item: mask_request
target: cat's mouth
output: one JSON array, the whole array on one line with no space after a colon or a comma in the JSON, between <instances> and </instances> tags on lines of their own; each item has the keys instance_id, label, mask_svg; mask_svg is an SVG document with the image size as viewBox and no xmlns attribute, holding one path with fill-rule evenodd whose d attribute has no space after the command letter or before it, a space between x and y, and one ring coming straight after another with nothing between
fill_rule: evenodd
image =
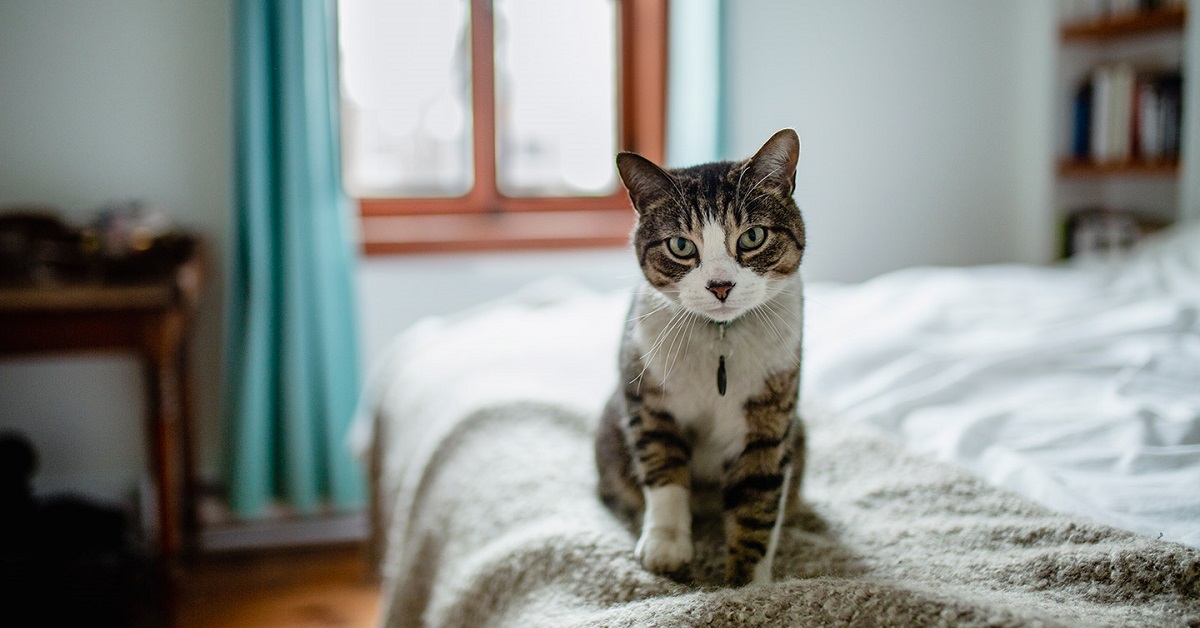
<instances>
[{"instance_id":1,"label":"cat's mouth","mask_svg":"<svg viewBox=\"0 0 1200 628\"><path fill-rule=\"evenodd\" d=\"M717 323L727 323L732 321L750 309L740 305L723 302L715 305L711 305L699 313Z\"/></svg>"}]
</instances>

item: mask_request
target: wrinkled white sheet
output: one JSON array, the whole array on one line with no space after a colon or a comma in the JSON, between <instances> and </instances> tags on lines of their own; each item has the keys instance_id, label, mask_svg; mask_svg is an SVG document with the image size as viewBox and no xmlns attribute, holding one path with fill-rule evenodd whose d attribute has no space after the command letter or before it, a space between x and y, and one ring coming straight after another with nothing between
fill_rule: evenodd
<instances>
[{"instance_id":1,"label":"wrinkled white sheet","mask_svg":"<svg viewBox=\"0 0 1200 628\"><path fill-rule=\"evenodd\" d=\"M1051 507L1151 536L1200 546L1200 228L1192 227L1153 241L1124 259L1084 262L1062 267L998 266L972 268L921 268L892 273L858 285L809 285L807 292L803 397L848 420L867 422L899 435L910 449L961 465L989 481Z\"/></svg>"},{"instance_id":2,"label":"wrinkled white sheet","mask_svg":"<svg viewBox=\"0 0 1200 628\"><path fill-rule=\"evenodd\" d=\"M1143 534L1200 547L1200 228L1194 227L1148 245L1128 258L1057 267L1009 266L909 269L856 285L808 284L802 400L846 419L872 424L899 436L910 449L965 467L983 478L1050 507ZM629 295L597 294L570 282L549 281L459 315L426 320L398 339L386 363L378 368L363 407L401 405L432 424L486 400L546 401L596 415L615 384L617 343ZM385 485L402 476L398 467L421 460L425 440L399 431L382 440L390 453L380 474ZM519 363L493 339L511 329L533 325L545 332L525 348ZM438 368L455 368L457 378L478 383L451 395L430 386L383 386L390 381L438 381ZM406 356L439 354L470 352L471 360L405 361ZM361 451L371 438L369 413L363 412L355 439ZM561 366L563 354L578 356L565 371Z\"/></svg>"}]
</instances>

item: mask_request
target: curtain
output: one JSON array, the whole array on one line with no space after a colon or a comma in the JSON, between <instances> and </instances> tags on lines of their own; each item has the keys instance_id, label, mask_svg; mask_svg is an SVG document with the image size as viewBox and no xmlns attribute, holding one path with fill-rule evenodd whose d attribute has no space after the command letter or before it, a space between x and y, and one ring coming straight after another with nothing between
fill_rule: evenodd
<instances>
[{"instance_id":1,"label":"curtain","mask_svg":"<svg viewBox=\"0 0 1200 628\"><path fill-rule=\"evenodd\" d=\"M235 206L228 295L226 400L228 405L230 507L241 517L261 515L270 505L282 502L305 514L328 505L341 511L361 507L365 492L363 477L345 446L345 435L356 404L359 380L352 277L355 258L349 209L340 184L336 66L336 0L235 0Z\"/></svg>"}]
</instances>

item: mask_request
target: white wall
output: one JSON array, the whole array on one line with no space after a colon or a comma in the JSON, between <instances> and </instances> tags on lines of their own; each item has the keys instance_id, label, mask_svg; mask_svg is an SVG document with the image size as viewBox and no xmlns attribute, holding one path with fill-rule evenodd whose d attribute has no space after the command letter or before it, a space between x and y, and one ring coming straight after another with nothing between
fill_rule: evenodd
<instances>
[{"instance_id":1,"label":"white wall","mask_svg":"<svg viewBox=\"0 0 1200 628\"><path fill-rule=\"evenodd\" d=\"M201 426L209 468L213 465L220 425L219 388L222 261L230 202L230 3L190 0L18 0L0 2L0 207L24 203L57 206L79 221L105 202L138 198L163 207L175 222L204 234L212 246L215 273L202 305L194 359ZM144 461L141 372L131 356L110 354L87 357L0 358L0 428L18 428L34 439L42 457L38 487L43 490L74 490L110 498L122 497L142 471Z\"/></svg>"},{"instance_id":2,"label":"white wall","mask_svg":"<svg viewBox=\"0 0 1200 628\"><path fill-rule=\"evenodd\" d=\"M362 261L358 274L360 335L364 349L362 358L367 365L376 364L395 336L417 320L426 316L448 314L500 297L529 284L551 276L564 278L595 290L605 291L627 289L633 286L640 272L630 248L562 252L523 252L446 255L373 257Z\"/></svg>"},{"instance_id":3,"label":"white wall","mask_svg":"<svg viewBox=\"0 0 1200 628\"><path fill-rule=\"evenodd\" d=\"M1030 148L1051 111L1042 73L1051 71L1041 0L1012 2L731 0L726 2L728 157L746 156L781 126L797 126L804 142L799 197L810 227L809 279L857 279L912 263L962 263L1039 258L1039 215L1029 208L1044 197L1050 157ZM231 195L230 0L19 0L0 3L0 205L22 202L52 203L79 216L109 199L141 198L165 206L179 223L199 230L214 243L215 276L203 307L195 360L206 466L211 472L221 456L220 372L221 282ZM116 495L142 471L142 404L138 370L128 356L79 359L0 360L0 427L20 427L37 438L46 472L42 487ZM395 333L423 314L447 312L506 292L543 275L565 273L602 290L627 285L636 271L627 250L546 254L532 253L437 257L381 257L364 260L358 272L364 361L372 361Z\"/></svg>"},{"instance_id":4,"label":"white wall","mask_svg":"<svg viewBox=\"0 0 1200 628\"><path fill-rule=\"evenodd\" d=\"M1030 217L1045 212L1049 199L1050 153L1033 133L1049 130L1052 69L1047 55L1052 34L1051 3L1040 0L1001 2L963 2L959 0L798 0L794 1L740 0L727 3L727 91L730 158L751 154L774 130L790 125L798 130L802 143L797 197L809 228L809 246L803 268L807 279L861 280L891 269L918 264L965 264L1047 258L1050 234Z\"/></svg>"},{"instance_id":5,"label":"white wall","mask_svg":"<svg viewBox=\"0 0 1200 628\"><path fill-rule=\"evenodd\" d=\"M1200 80L1194 78L1200 76L1200 28L1196 27L1195 9L1197 3L1193 0L1188 0L1189 13L1193 16L1185 33L1184 52L1184 75L1191 78L1185 82L1185 93L1183 97L1185 103L1193 103L1185 108L1183 124L1180 187L1180 220L1192 222L1200 222L1200 108L1194 104L1200 102Z\"/></svg>"}]
</instances>

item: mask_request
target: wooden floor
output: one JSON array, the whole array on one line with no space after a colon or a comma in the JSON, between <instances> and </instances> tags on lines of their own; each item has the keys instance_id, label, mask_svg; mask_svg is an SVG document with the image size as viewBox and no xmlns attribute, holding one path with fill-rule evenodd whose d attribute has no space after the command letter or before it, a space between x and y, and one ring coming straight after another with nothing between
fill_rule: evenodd
<instances>
[{"instance_id":1,"label":"wooden floor","mask_svg":"<svg viewBox=\"0 0 1200 628\"><path fill-rule=\"evenodd\" d=\"M375 626L378 617L379 585L370 574L365 550L361 546L202 557L183 569L178 598L176 626L180 628L275 628L330 627L353 628Z\"/></svg>"}]
</instances>

